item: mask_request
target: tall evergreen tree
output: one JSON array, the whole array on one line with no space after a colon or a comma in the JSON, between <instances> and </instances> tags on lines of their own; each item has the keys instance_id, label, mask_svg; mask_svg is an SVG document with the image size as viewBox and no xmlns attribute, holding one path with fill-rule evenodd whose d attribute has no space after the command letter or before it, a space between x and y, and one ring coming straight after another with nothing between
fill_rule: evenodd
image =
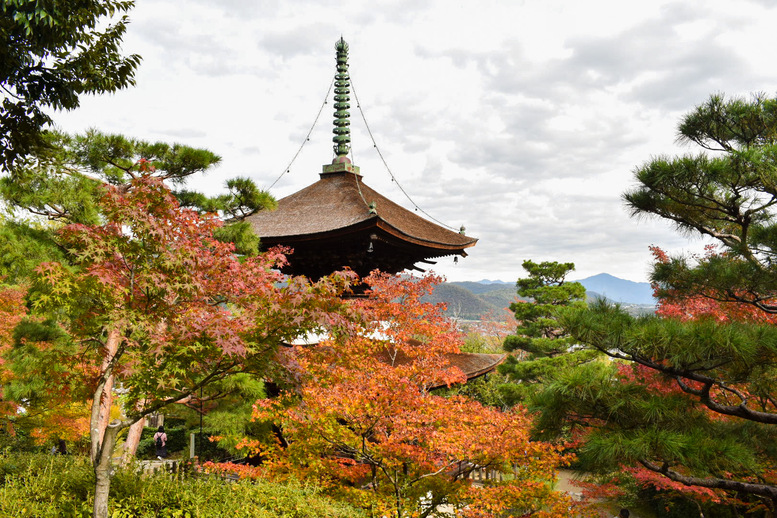
<instances>
[{"instance_id":1,"label":"tall evergreen tree","mask_svg":"<svg viewBox=\"0 0 777 518\"><path fill-rule=\"evenodd\" d=\"M561 307L585 307L586 288L578 282L569 282L565 279L574 269L574 263L543 262L537 263L527 259L522 265L530 276L517 280L518 296L529 300L514 302L510 307L519 323L515 333L506 337L503 348L507 351L520 354L509 355L506 361L498 370L512 382L501 387L505 402L512 405L521 402L529 403L530 397L559 370L588 361L595 355L590 351L574 349L575 339L563 330L556 317L556 310Z\"/></svg>"},{"instance_id":2,"label":"tall evergreen tree","mask_svg":"<svg viewBox=\"0 0 777 518\"><path fill-rule=\"evenodd\" d=\"M184 186L190 176L209 171L221 161L220 157L209 150L162 142L153 142L90 130L80 136L51 131L40 137L47 144L15 162L12 175L0 178L0 196L12 216L17 216L20 209L48 220L64 223L98 223L101 217L98 202L103 186L111 185L128 187L130 181L139 177L142 163L143 174L151 175L176 186ZM217 230L217 237L222 241L235 243L238 253L250 255L257 253L259 240L243 220L257 211L275 208L276 203L270 194L257 188L252 180L245 178L234 178L226 181L228 193L212 196L181 190L177 196L184 206L197 209L201 213L217 213L227 224Z\"/></svg>"},{"instance_id":3,"label":"tall evergreen tree","mask_svg":"<svg viewBox=\"0 0 777 518\"><path fill-rule=\"evenodd\" d=\"M655 158L636 170L637 187L623 196L634 216L655 216L674 222L682 232L704 235L718 242L716 250L702 257L679 256L660 258L651 275L663 300L685 309L673 313L683 318L658 317L634 319L619 309L600 303L589 309L569 309L562 314L561 323L577 341L618 361L610 365L590 365L566 373L540 396L543 412L540 428L550 431L572 424L587 426L588 438L580 453L590 469L618 469L622 465L661 475L667 484L706 491L709 499L736 497L767 508L769 517L777 511L777 339L777 331L770 317L777 312L777 225L774 208L777 201L777 100L758 95L750 99L728 99L716 95L687 115L679 125L679 141L704 148L700 154ZM712 301L716 311L698 311L698 300Z\"/></svg>"}]
</instances>

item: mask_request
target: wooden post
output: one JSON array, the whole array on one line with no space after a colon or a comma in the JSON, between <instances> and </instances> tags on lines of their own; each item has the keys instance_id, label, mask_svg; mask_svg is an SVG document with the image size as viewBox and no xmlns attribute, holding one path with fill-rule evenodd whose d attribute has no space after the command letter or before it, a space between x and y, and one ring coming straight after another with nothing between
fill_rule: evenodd
<instances>
[{"instance_id":1,"label":"wooden post","mask_svg":"<svg viewBox=\"0 0 777 518\"><path fill-rule=\"evenodd\" d=\"M191 434L190 432L190 437L189 454L190 452L189 458L194 460L195 456L195 433L193 432Z\"/></svg>"}]
</instances>

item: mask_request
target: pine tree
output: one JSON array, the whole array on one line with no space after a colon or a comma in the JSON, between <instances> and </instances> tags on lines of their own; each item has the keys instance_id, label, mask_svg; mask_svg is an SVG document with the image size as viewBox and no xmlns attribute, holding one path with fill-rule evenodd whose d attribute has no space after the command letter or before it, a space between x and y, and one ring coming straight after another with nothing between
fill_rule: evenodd
<instances>
[{"instance_id":1,"label":"pine tree","mask_svg":"<svg viewBox=\"0 0 777 518\"><path fill-rule=\"evenodd\" d=\"M570 309L561 313L560 323L578 342L617 361L609 365L588 365L565 373L538 397L543 411L539 427L549 432L581 424L588 434L579 455L589 470L631 470L644 480L649 472L664 480L667 487L715 501L732 498L768 509L771 517L777 509L777 387L777 332L772 319L777 310L777 223L774 210L777 195L777 100L755 95L752 99L727 99L716 95L687 115L679 125L680 142L701 146L700 154L654 158L636 170L637 187L623 196L635 216L654 216L674 222L683 232L711 237L718 245L700 257L658 255L652 276L664 310L660 316L634 319L618 308L599 303L588 309Z\"/></svg>"},{"instance_id":2,"label":"pine tree","mask_svg":"<svg viewBox=\"0 0 777 518\"><path fill-rule=\"evenodd\" d=\"M503 348L507 351L520 353L508 356L506 362L499 367L499 372L506 375L510 383L502 385L500 389L507 404L513 405L520 402L530 404L530 397L545 383L549 382L557 371L588 361L595 355L588 351L574 349L575 339L563 330L556 317L556 311L562 307L585 307L585 287L577 282L569 282L565 279L574 269L574 263L543 262L537 263L527 259L522 265L530 276L517 280L518 296L529 300L514 302L510 307L519 323L515 333L506 337Z\"/></svg>"}]
</instances>

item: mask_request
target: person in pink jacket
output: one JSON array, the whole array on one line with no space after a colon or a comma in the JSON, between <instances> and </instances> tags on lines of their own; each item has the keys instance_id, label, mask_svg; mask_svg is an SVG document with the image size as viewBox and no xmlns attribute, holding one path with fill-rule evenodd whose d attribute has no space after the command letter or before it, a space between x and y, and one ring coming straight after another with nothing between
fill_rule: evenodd
<instances>
[{"instance_id":1,"label":"person in pink jacket","mask_svg":"<svg viewBox=\"0 0 777 518\"><path fill-rule=\"evenodd\" d=\"M166 441L167 443L167 436L164 429L164 426L159 426L157 431L153 437L155 445L157 458L161 460L167 456Z\"/></svg>"}]
</instances>

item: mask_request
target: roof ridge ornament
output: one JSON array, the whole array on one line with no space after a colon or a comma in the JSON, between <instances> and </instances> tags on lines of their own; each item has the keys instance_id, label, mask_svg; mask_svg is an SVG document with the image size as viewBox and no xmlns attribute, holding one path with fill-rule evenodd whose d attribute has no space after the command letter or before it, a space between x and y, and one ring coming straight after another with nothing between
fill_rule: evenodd
<instances>
[{"instance_id":1,"label":"roof ridge ornament","mask_svg":"<svg viewBox=\"0 0 777 518\"><path fill-rule=\"evenodd\" d=\"M335 77L335 104L333 138L334 145L333 147L336 157L347 156L350 151L350 114L348 110L350 109L350 78L348 72L348 45L342 37L335 43L337 70Z\"/></svg>"},{"instance_id":2,"label":"roof ridge ornament","mask_svg":"<svg viewBox=\"0 0 777 518\"><path fill-rule=\"evenodd\" d=\"M323 166L322 175L333 173L349 172L360 176L359 167L353 165L348 157L351 148L350 123L350 80L348 72L348 45L342 37L335 44L337 68L334 83L335 99L333 148L335 156L331 163Z\"/></svg>"}]
</instances>

